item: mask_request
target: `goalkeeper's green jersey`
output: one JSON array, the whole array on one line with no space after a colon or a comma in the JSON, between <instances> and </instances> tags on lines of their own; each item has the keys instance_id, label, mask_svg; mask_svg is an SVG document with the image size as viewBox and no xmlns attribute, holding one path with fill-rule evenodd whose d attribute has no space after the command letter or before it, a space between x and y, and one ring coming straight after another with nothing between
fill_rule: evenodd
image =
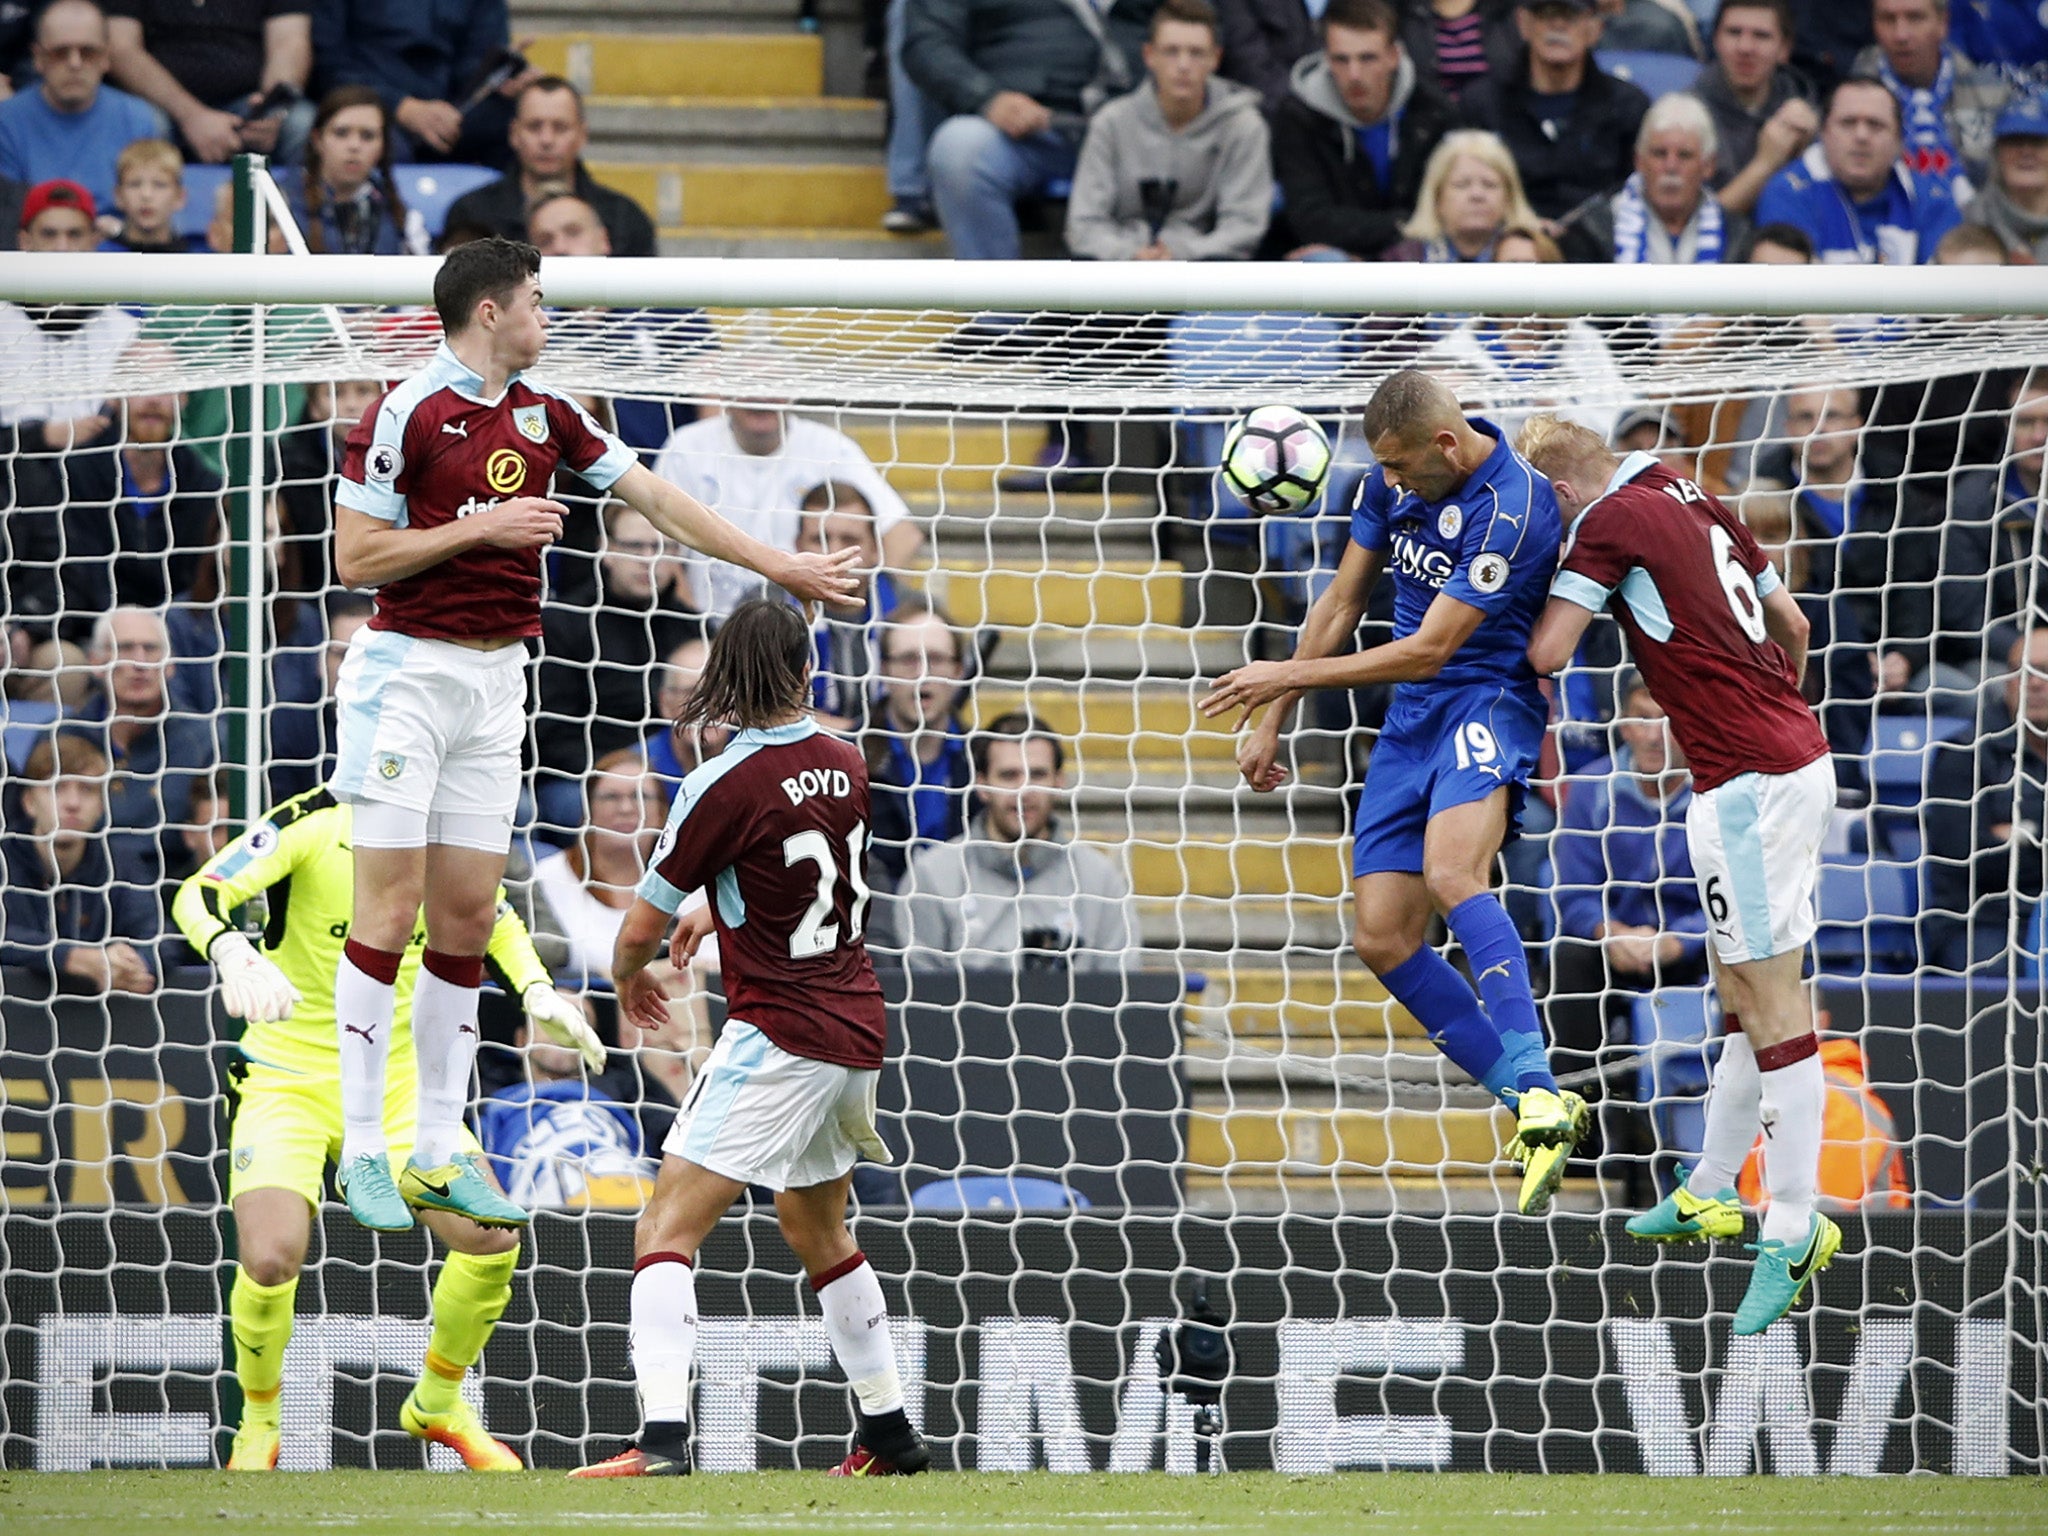
<instances>
[{"instance_id":1,"label":"goalkeeper's green jersey","mask_svg":"<svg viewBox=\"0 0 2048 1536\"><path fill-rule=\"evenodd\" d=\"M247 1024L239 1049L252 1061L294 1072L331 1076L339 1072L333 993L336 971L352 920L353 864L350 838L353 811L322 786L284 801L213 857L181 885L172 907L173 918L192 946L203 955L234 925L234 913L260 893L267 893L268 911L261 948L299 992L300 1002L288 1020ZM550 981L526 928L500 888L498 914L485 959L492 974L515 997L532 983ZM410 1063L410 1002L426 942L424 920L417 922L398 974L391 1061Z\"/></svg>"}]
</instances>

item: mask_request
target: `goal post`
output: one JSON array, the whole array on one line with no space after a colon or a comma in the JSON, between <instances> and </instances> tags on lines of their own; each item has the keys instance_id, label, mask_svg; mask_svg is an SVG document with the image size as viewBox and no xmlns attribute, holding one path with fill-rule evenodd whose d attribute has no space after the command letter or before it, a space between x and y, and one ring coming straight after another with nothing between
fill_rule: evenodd
<instances>
[{"instance_id":1,"label":"goal post","mask_svg":"<svg viewBox=\"0 0 2048 1536\"><path fill-rule=\"evenodd\" d=\"M878 721L920 681L959 681L968 725L1029 705L1067 748L1056 828L1116 872L1131 946L1105 964L1078 964L1074 923L1014 924L1026 961L931 967L900 902L876 939L903 1053L884 1076L885 1127L900 1167L865 1191L858 1237L915 1321L898 1345L914 1408L950 1466L1192 1471L1206 1384L1154 1356L1190 1319L1198 1279L1228 1326L1220 1452L1229 1467L2037 1473L2048 1469L2048 1083L2038 971L2043 765L2021 720L2048 667L2026 644L2043 597L2028 370L2048 366L2048 274L2032 268L1637 267L548 259L550 345L535 374L589 402L653 462L672 427L750 402L828 426L859 446L920 537L890 578L947 609L965 651L891 673L880 627L847 685ZM1755 1342L1726 1331L1746 1270L1735 1255L1656 1257L1620 1231L1694 1145L1716 1025L1695 940L1647 975L1601 959L1583 917L1641 911L1689 885L1643 785L1618 778L1620 645L1604 622L1556 687L1557 744L1501 883L1540 976L1560 1067L1604 1091L1601 1152L1544 1223L1516 1217L1499 1116L1352 956L1348 830L1384 695L1327 695L1302 705L1285 789L1257 796L1237 781L1232 734L1195 705L1218 673L1287 649L1348 534L1347 496L1370 464L1357 417L1380 380L1405 365L1436 369L1508 431L1539 408L1637 434L1729 499L1829 628L1811 672L1846 794L1828 851L1815 994L1832 1019L1830 1164L1853 1238L1806 1312ZM131 600L168 615L171 714L231 725L219 747L251 807L320 775L333 580L326 545L338 399L418 370L439 339L425 257L7 255L0 268L0 410L10 747L50 727L106 603ZM208 977L166 950L155 994L81 1000L1 969L0 1152L0 1465L196 1464L212 1454L227 1369L211 1317L229 1247L225 1098ZM661 1113L687 1090L690 1038L615 1056L635 1132L600 1156L533 1153L526 1177L549 1205L482 1373L486 1419L538 1465L567 1465L634 1427L624 1349L630 1213L603 1198L646 1174ZM535 685L533 794L517 892L564 983L605 995L577 943L557 849L579 833L592 766L622 745L661 750L656 708L674 648L600 618L600 501L563 481L576 512L546 603L575 660ZM697 1443L707 1468L824 1464L850 1422L827 1345L764 1212L727 1221L706 1251ZM425 1241L375 1240L329 1210L286 1374L288 1463L418 1465L378 1410L415 1361L431 1260ZM1261 403L1297 404L1327 426L1337 461L1328 498L1298 517L1248 517L1213 473L1224 425ZM165 521L216 507L225 562L174 533L144 557L101 546L107 507L141 501ZM497 1014L480 1093L542 1070L511 1047L511 1011ZM73 344L97 305L128 308L134 340L111 351ZM39 424L104 400L109 436L59 445ZM172 875L190 826L167 813L134 833ZM272 212L254 165L237 189L252 250ZM700 599L710 578L665 550L652 582ZM183 400L162 442L140 428L159 397ZM133 774L116 763L112 797L134 815Z\"/></svg>"}]
</instances>

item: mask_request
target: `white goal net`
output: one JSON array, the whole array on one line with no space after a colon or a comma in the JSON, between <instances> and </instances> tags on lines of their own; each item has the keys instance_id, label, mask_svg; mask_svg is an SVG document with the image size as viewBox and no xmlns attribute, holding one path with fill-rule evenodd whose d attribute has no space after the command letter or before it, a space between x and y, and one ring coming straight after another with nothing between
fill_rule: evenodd
<instances>
[{"instance_id":1,"label":"white goal net","mask_svg":"<svg viewBox=\"0 0 2048 1536\"><path fill-rule=\"evenodd\" d=\"M551 342L536 374L572 393L654 467L769 538L871 548L868 605L821 623L817 704L867 752L877 789L873 945L891 1004L883 1125L898 1166L862 1173L857 1234L889 1290L912 1412L948 1464L968 1469L1422 1468L2003 1474L2048 1470L2041 891L2048 685L2038 541L2048 400L2048 281L2022 270L1135 268L550 260ZM223 1330L234 1030L166 913L173 887L244 817L321 783L332 758L335 649L366 609L332 577L332 490L347 426L439 342L424 259L9 257L0 270L0 619L5 623L6 928L0 932L0 1465L214 1465L239 1407ZM1504 1114L1442 1056L1351 953L1349 830L1386 693L1326 693L1302 704L1282 790L1256 795L1239 780L1231 724L1198 713L1210 680L1251 658L1283 657L1348 538L1348 497L1371 464L1356 423L1378 380L1409 364L1437 370L1506 431L1555 408L1721 493L1770 549L1815 627L1808 686L1835 755L1842 808L1826 849L1813 968L1831 1090L1822 1195L1851 1235L1809 1306L1755 1340L1728 1335L1748 1266L1737 1248L1658 1254L1621 1231L1695 1156L1718 1027L1682 831L1686 777L1605 619L1552 690L1555 731L1500 882L1528 950L1557 1070L1597 1100L1596 1130L1547 1219L1517 1217ZM671 1033L644 1043L613 1017L604 973L617 879L643 855L695 750L663 729L738 585L564 475L570 532L551 556L512 896L546 964L615 1048L601 1080L518 1042L516 1006L488 1010L474 1119L514 1196L538 1207L512 1305L471 1380L489 1426L535 1465L572 1465L637 1427L625 1349L632 1219L664 1129L723 1016L714 967L679 985ZM765 1204L741 1204L704 1248L696 1451L705 1470L833 1463L852 1423L821 1320ZM284 1465L421 1465L394 1412L418 1366L434 1258L424 1238L369 1235L329 1201L316 1230L284 1381ZM1225 424L1269 402L1321 419L1337 454L1328 494L1299 517L1249 516L1214 472ZM1021 843L975 808L975 731L1022 709L1062 741L1061 783ZM86 780L87 862L47 865L59 783ZM102 766L52 750L64 736L94 743ZM1360 643L1388 633L1382 591Z\"/></svg>"}]
</instances>

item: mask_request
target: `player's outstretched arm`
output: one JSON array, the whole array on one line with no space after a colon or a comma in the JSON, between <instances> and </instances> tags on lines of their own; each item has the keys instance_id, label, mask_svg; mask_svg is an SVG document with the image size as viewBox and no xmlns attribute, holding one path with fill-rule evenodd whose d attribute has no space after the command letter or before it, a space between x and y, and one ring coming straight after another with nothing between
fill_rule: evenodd
<instances>
[{"instance_id":1,"label":"player's outstretched arm","mask_svg":"<svg viewBox=\"0 0 2048 1536\"><path fill-rule=\"evenodd\" d=\"M1529 663L1539 676L1552 676L1564 669L1575 655L1583 635L1595 615L1591 610L1565 597L1553 596L1548 601L1533 630L1527 652Z\"/></svg>"},{"instance_id":2,"label":"player's outstretched arm","mask_svg":"<svg viewBox=\"0 0 2048 1536\"><path fill-rule=\"evenodd\" d=\"M1384 555L1348 541L1336 575L1306 614L1294 655L1296 661L1333 655L1356 632L1384 562ZM1299 700L1301 689L1286 689L1270 696L1273 706L1239 748L1239 767L1246 780L1255 790L1272 790L1285 781L1287 771L1276 764L1280 733ZM1201 706L1204 714L1214 718L1235 705L1215 702L1227 686L1260 668L1279 664L1255 663L1221 677ZM1247 703L1236 728L1242 731L1256 706Z\"/></svg>"},{"instance_id":3,"label":"player's outstretched arm","mask_svg":"<svg viewBox=\"0 0 2048 1536\"><path fill-rule=\"evenodd\" d=\"M1432 602L1415 634L1350 655L1251 664L1223 677L1202 703L1203 712L1213 716L1231 708L1251 709L1269 701L1317 688L1354 688L1375 684L1426 680L1436 675L1486 618L1485 611L1445 594L1439 594Z\"/></svg>"},{"instance_id":4,"label":"player's outstretched arm","mask_svg":"<svg viewBox=\"0 0 2048 1536\"><path fill-rule=\"evenodd\" d=\"M303 820L280 828L268 819L255 824L217 853L180 885L172 905L172 918L191 946L214 966L220 978L223 1004L229 1014L255 1023L287 1019L301 1000L296 988L274 962L232 925L231 914L259 893L287 878L316 847L317 830Z\"/></svg>"},{"instance_id":5,"label":"player's outstretched arm","mask_svg":"<svg viewBox=\"0 0 2048 1536\"><path fill-rule=\"evenodd\" d=\"M830 555L784 552L753 538L682 489L660 478L644 466L635 464L612 486L612 492L646 517L664 533L707 556L751 569L803 602L850 601L860 596L861 582L857 574L858 550L846 549Z\"/></svg>"},{"instance_id":6,"label":"player's outstretched arm","mask_svg":"<svg viewBox=\"0 0 2048 1536\"><path fill-rule=\"evenodd\" d=\"M433 528L403 527L352 508L336 505L336 573L345 584L357 587L377 587L415 575L470 549L488 547L512 550L546 548L560 537L566 506L543 498L519 497L486 511Z\"/></svg>"}]
</instances>

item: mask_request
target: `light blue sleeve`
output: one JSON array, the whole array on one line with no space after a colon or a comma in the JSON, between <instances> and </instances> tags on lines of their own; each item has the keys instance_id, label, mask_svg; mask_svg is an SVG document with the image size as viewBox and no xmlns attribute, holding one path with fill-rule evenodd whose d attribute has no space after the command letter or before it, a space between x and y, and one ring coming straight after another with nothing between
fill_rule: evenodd
<instances>
[{"instance_id":1,"label":"light blue sleeve","mask_svg":"<svg viewBox=\"0 0 2048 1536\"><path fill-rule=\"evenodd\" d=\"M352 430L345 452L343 470L336 487L335 503L402 528L409 524L404 486L409 482L403 446L412 409L397 407L389 396L378 407L370 442L362 446Z\"/></svg>"}]
</instances>

